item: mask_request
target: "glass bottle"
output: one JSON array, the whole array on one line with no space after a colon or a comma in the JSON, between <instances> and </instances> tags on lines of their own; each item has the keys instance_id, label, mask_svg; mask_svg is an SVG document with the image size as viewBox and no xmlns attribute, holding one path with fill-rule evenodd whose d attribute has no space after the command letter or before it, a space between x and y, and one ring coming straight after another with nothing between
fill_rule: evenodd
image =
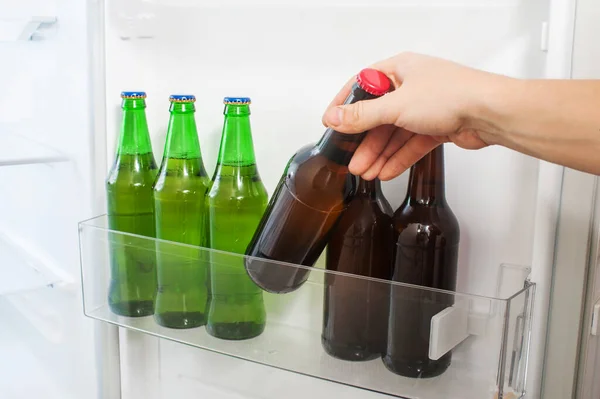
<instances>
[{"instance_id":1,"label":"glass bottle","mask_svg":"<svg viewBox=\"0 0 600 399\"><path fill-rule=\"evenodd\" d=\"M308 266L313 266L325 247L332 230L348 203L355 189L352 177L348 170L348 165L353 155L366 133L356 134L344 134L328 128L317 145L309 145L299 150L288 163L265 213L245 253L250 256L246 263L247 272L260 287L269 292L284 293L292 291L300 287L308 278L309 269L286 267L268 261L276 261ZM344 103L346 104L372 99L384 95L391 87L391 82L385 74L373 69L365 69L358 74L357 79Z\"/></svg>"},{"instance_id":2,"label":"glass bottle","mask_svg":"<svg viewBox=\"0 0 600 399\"><path fill-rule=\"evenodd\" d=\"M224 339L237 340L252 338L262 333L265 327L266 317L262 290L253 283L245 271L243 254L262 216L268 201L268 195L259 175L254 150L250 121L250 98L241 98L225 97L224 122L218 161L206 203L209 223L209 248L225 252L211 252L211 295L208 315L207 330L211 335ZM227 253L241 254L233 256Z\"/></svg>"},{"instance_id":3,"label":"glass bottle","mask_svg":"<svg viewBox=\"0 0 600 399\"><path fill-rule=\"evenodd\" d=\"M456 289L457 268L460 231L458 221L445 199L444 146L440 145L419 161L411 168L407 195L404 201L394 214L394 222L396 249L394 263L393 281L451 291ZM449 352L437 360L432 360L428 357L431 318L453 304L454 299L452 294L402 286L393 286L391 290L390 312L387 349L384 359L385 366L395 373L408 377L419 378L428 378L440 375L450 366L452 353Z\"/></svg>"},{"instance_id":4,"label":"glass bottle","mask_svg":"<svg viewBox=\"0 0 600 399\"><path fill-rule=\"evenodd\" d=\"M354 278L348 275L355 275L387 280L391 280L392 274L394 243L394 234L392 220L393 211L381 189L381 181L377 179L368 181L356 176L358 189L355 195L342 215L329 240L326 253L326 266L327 270L346 274L329 273L325 275L324 310L322 341L323 346L330 355L345 360L355 361L370 360L381 357L385 350L387 335L389 300L389 284L381 281Z\"/></svg>"},{"instance_id":5,"label":"glass bottle","mask_svg":"<svg viewBox=\"0 0 600 399\"><path fill-rule=\"evenodd\" d=\"M192 246L179 246L160 241L156 243L157 257L158 291L156 296L155 319L159 325L174 328L192 328L205 324L205 313L208 299L207 264L201 260L201 248L207 243L204 217L205 197L210 182L203 163L195 119L195 97L191 95L171 95L170 116L163 157L154 187L154 192L156 223L156 236L160 239L191 245Z\"/></svg>"},{"instance_id":6,"label":"glass bottle","mask_svg":"<svg viewBox=\"0 0 600 399\"><path fill-rule=\"evenodd\" d=\"M154 208L152 186L157 173L157 169L153 154L145 111L146 107L145 101L146 92L122 92L122 121L116 157L106 181L107 204L109 229L141 236L155 237ZM116 314L131 317L153 315L156 289L156 260L154 251L148 251L148 247L153 245L151 241L117 233L109 235L110 250L111 277L108 297L110 309Z\"/></svg>"}]
</instances>

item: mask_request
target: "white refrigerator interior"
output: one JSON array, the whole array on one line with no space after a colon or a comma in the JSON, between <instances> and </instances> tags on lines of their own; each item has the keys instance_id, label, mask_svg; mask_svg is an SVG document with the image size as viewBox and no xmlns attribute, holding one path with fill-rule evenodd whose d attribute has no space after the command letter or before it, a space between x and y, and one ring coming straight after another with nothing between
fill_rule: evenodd
<instances>
[{"instance_id":1,"label":"white refrigerator interior","mask_svg":"<svg viewBox=\"0 0 600 399\"><path fill-rule=\"evenodd\" d=\"M320 115L344 82L366 65L402 51L415 51L447 58L478 68L521 78L570 78L575 24L575 0L303 0L87 0L29 0L18 3L0 0L0 51L5 62L0 63L0 179L3 189L0 202L0 315L6 322L0 328L0 357L12 362L0 362L0 390L9 399L22 397L123 399L210 398L376 398L384 395L206 351L126 329L91 320L83 315L76 223L105 213L104 179L114 157L121 115L120 91L146 90L148 120L156 161L161 160L167 125L169 94L194 94L198 99L196 117L204 162L210 176L214 170L223 120L223 96L251 96L252 130L259 172L271 195L289 158L301 146L318 140L323 131ZM562 247L556 233L564 192L562 168L501 148L467 151L446 145L446 196L461 226L458 292L495 297L503 264L531 268L530 279L537 284L526 399L541 398L549 310L556 248ZM382 186L389 201L396 209L406 194L406 174ZM586 240L590 234L591 193L588 208L573 216ZM543 399L555 399L550 392Z\"/></svg>"},{"instance_id":2,"label":"white refrigerator interior","mask_svg":"<svg viewBox=\"0 0 600 399\"><path fill-rule=\"evenodd\" d=\"M97 391L97 377L95 373L93 321L82 317L79 259L76 223L94 211L92 194L91 131L89 126L86 3L78 1L22 1L16 2L1 0L0 6L0 134L0 263L0 316L3 320L0 327L0 396L10 399L36 397L55 399L94 398Z\"/></svg>"}]
</instances>

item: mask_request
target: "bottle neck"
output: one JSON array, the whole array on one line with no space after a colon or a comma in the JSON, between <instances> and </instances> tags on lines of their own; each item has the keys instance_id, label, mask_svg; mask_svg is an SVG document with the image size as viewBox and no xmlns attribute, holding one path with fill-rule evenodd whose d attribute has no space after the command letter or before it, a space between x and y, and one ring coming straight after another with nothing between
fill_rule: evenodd
<instances>
[{"instance_id":1,"label":"bottle neck","mask_svg":"<svg viewBox=\"0 0 600 399\"><path fill-rule=\"evenodd\" d=\"M163 158L174 159L202 159L196 124L195 117L195 108L193 103L179 103L173 102L170 108L170 116Z\"/></svg>"},{"instance_id":2,"label":"bottle neck","mask_svg":"<svg viewBox=\"0 0 600 399\"><path fill-rule=\"evenodd\" d=\"M357 186L356 195L364 196L371 199L375 199L382 195L381 185L381 181L377 178L370 181L366 180L361 177L356 177L357 181Z\"/></svg>"},{"instance_id":3,"label":"bottle neck","mask_svg":"<svg viewBox=\"0 0 600 399\"><path fill-rule=\"evenodd\" d=\"M144 99L124 99L122 103L123 116L118 148L117 152L117 156L122 155L135 155L152 153L152 148L145 111L146 106Z\"/></svg>"},{"instance_id":4,"label":"bottle neck","mask_svg":"<svg viewBox=\"0 0 600 399\"><path fill-rule=\"evenodd\" d=\"M350 162L354 153L366 135L366 132L355 134L346 134L338 132L331 128L328 128L320 140L317 144L316 148L319 153L334 162L343 166L347 166ZM368 93L362 89L355 82L350 93L343 104L351 104L359 101L373 99L379 97Z\"/></svg>"},{"instance_id":5,"label":"bottle neck","mask_svg":"<svg viewBox=\"0 0 600 399\"><path fill-rule=\"evenodd\" d=\"M246 167L256 164L250 121L250 109L248 104L226 104L224 112L224 124L217 164L217 168L225 167Z\"/></svg>"},{"instance_id":6,"label":"bottle neck","mask_svg":"<svg viewBox=\"0 0 600 399\"><path fill-rule=\"evenodd\" d=\"M408 199L409 203L417 203L423 205L439 205L445 203L444 149L444 145L440 145L426 155L413 166L410 171L408 190Z\"/></svg>"}]
</instances>

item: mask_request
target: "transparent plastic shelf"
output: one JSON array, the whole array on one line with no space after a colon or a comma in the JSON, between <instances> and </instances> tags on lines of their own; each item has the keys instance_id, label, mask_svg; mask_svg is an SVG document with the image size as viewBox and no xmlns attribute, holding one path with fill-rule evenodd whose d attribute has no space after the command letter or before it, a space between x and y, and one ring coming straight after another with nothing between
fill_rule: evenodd
<instances>
[{"instance_id":1,"label":"transparent plastic shelf","mask_svg":"<svg viewBox=\"0 0 600 399\"><path fill-rule=\"evenodd\" d=\"M215 279L227 272L245 273L244 261L257 261L243 256L109 230L106 215L79 223L79 230L85 314L89 317L141 332L241 359L395 397L414 399L451 399L520 398L524 395L533 302L535 285L526 278L530 269L506 265L502 267L498 287L499 297L487 297L444 291L275 262L260 260L261 270L270 276L298 272L309 272L309 279L299 289L285 294L275 294L261 291L266 313L266 325L263 333L253 338L235 341L217 338L209 334L205 326L187 329L166 328L158 324L153 316L127 317L115 313L109 303L109 289L111 282L111 262L123 258L119 253L138 257L140 265L157 256L173 265L182 262L195 265L200 270L211 270L211 278ZM386 327L369 329L370 350L378 354L369 361L350 361L334 358L325 351L322 342L324 311L324 293L330 291L329 302L335 301L338 321L346 326L333 335L341 351L356 343L357 334L349 331L367 331L366 326L376 326L384 316L387 324L387 311L381 312L381 304L390 304L395 310L388 323L394 323L395 333L388 336ZM451 358L450 366L438 376L423 378L408 377L391 372L384 364L377 348L385 353L386 341L388 347L394 345L394 364L400 369L415 362Z\"/></svg>"},{"instance_id":2,"label":"transparent plastic shelf","mask_svg":"<svg viewBox=\"0 0 600 399\"><path fill-rule=\"evenodd\" d=\"M27 292L46 287L50 287L58 284L67 283L65 277L51 271L54 268L35 255L31 248L27 248L19 242L15 240L8 234L0 232L0 295L11 295L23 292Z\"/></svg>"},{"instance_id":3,"label":"transparent plastic shelf","mask_svg":"<svg viewBox=\"0 0 600 399\"><path fill-rule=\"evenodd\" d=\"M0 166L6 166L61 162L68 162L69 158L65 155L52 148L43 145L21 135L5 133L0 136Z\"/></svg>"}]
</instances>

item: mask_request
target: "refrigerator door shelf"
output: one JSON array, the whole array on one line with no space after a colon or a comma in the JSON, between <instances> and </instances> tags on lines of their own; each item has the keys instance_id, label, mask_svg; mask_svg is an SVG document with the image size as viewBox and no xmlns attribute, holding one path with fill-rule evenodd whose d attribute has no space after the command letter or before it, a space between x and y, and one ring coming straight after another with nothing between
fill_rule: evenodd
<instances>
[{"instance_id":1,"label":"refrigerator door shelf","mask_svg":"<svg viewBox=\"0 0 600 399\"><path fill-rule=\"evenodd\" d=\"M310 269L308 281L297 290L286 294L263 293L267 319L265 331L255 338L237 341L219 339L209 335L204 327L188 329L171 329L158 325L152 316L131 318L113 314L108 303L108 289L110 282L110 251L127 251L148 257L152 252L171 262L191 261L199 267L211 267L212 272L224 267L237 268L244 274L244 256L108 230L107 216L101 216L80 223L79 228L81 262L85 314L89 317L133 330L229 356L395 397L427 399L469 399L522 397L529 353L529 337L535 284L525 280L513 283L518 289L503 292L504 296L488 297L445 291L328 271L320 269L267 261L270 270ZM426 379L410 378L397 375L387 370L380 358L362 362L350 362L333 358L324 351L321 341L323 324L323 291L331 283L346 290L343 300L370 292L377 297L388 297L391 291L393 303L409 312L425 311L431 315L430 358L437 358L452 349L451 366L440 376ZM427 357L426 344L423 356Z\"/></svg>"},{"instance_id":2,"label":"refrigerator door shelf","mask_svg":"<svg viewBox=\"0 0 600 399\"><path fill-rule=\"evenodd\" d=\"M22 135L14 134L2 134L0 137L0 166L26 165L31 164L46 164L58 162L69 162L70 160L68 156L50 147L35 141Z\"/></svg>"},{"instance_id":3,"label":"refrigerator door shelf","mask_svg":"<svg viewBox=\"0 0 600 399\"><path fill-rule=\"evenodd\" d=\"M44 37L43 31L48 29L57 23L57 18L53 16L32 16L28 18L17 18L13 19L5 18L0 18L0 42L30 41L39 40Z\"/></svg>"},{"instance_id":4,"label":"refrigerator door shelf","mask_svg":"<svg viewBox=\"0 0 600 399\"><path fill-rule=\"evenodd\" d=\"M22 0L15 2L5 2L0 17L0 43L15 42L25 42L43 39L48 33L57 31L57 23L62 7L68 8L69 6L55 0ZM67 21L66 25L70 26L70 21Z\"/></svg>"},{"instance_id":5,"label":"refrigerator door shelf","mask_svg":"<svg viewBox=\"0 0 600 399\"><path fill-rule=\"evenodd\" d=\"M15 295L44 288L60 288L66 290L74 288L74 279L56 265L52 259L41 253L23 240L19 239L15 234L0 231L0 253L2 256L2 262L0 262L0 275L2 275L0 282L0 296Z\"/></svg>"}]
</instances>

